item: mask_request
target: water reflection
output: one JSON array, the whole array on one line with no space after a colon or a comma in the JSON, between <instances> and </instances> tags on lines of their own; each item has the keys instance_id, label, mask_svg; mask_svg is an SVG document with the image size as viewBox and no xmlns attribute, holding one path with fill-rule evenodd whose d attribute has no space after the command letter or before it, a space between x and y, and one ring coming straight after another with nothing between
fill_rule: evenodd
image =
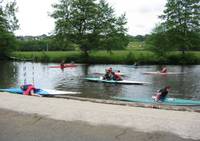
<instances>
[{"instance_id":1,"label":"water reflection","mask_svg":"<svg viewBox=\"0 0 200 141\"><path fill-rule=\"evenodd\" d=\"M181 75L145 75L141 72L154 71L158 71L160 68L160 66L138 66L136 67L132 65L78 65L78 67L72 68L67 68L63 70L54 68L49 68L49 66L60 65L53 63L39 63L25 62L27 63L19 62L2 62L1 60L0 65L1 66L0 73L0 88L14 87L18 87L24 83L24 79L26 79L27 83L33 83L33 79L36 87L53 89L69 91L78 91L82 93L79 96L83 97L108 99L112 96L123 96L135 98L144 98L151 97L158 89L162 88L167 85L171 85L172 89L169 95L172 97L189 99L200 100L200 94L199 96L200 88L200 74L199 76L200 69L200 65L192 66L166 66L170 72L187 72ZM115 70L120 70L127 75L123 78L129 80L144 81L152 83L146 86L130 85L108 84L100 83L88 82L84 80L85 77L90 76L95 77L94 72L104 72L107 67L111 67ZM24 67L26 67L26 76L24 76Z\"/></svg>"},{"instance_id":2,"label":"water reflection","mask_svg":"<svg viewBox=\"0 0 200 141\"><path fill-rule=\"evenodd\" d=\"M3 88L7 87L11 87L15 86L18 82L18 78L17 80L18 74L18 66L17 62L6 62L0 61L0 86Z\"/></svg>"}]
</instances>

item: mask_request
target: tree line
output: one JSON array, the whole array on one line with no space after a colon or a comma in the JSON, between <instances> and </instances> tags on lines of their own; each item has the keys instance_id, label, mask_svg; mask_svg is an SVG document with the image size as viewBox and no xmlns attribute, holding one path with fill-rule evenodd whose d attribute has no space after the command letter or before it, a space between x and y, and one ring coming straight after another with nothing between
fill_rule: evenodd
<instances>
[{"instance_id":1,"label":"tree line","mask_svg":"<svg viewBox=\"0 0 200 141\"><path fill-rule=\"evenodd\" d=\"M12 50L26 51L63 50L61 51L74 50L80 50L87 58L92 50L106 50L111 52L113 50L125 50L129 42L136 41L145 42L145 48L152 51L161 56L165 56L170 51L181 51L183 55L186 51L195 50L200 50L200 0L167 0L163 14L158 17L163 21L157 25L150 34L145 36L139 35L134 37L127 34L127 29L126 27L127 21L125 13L117 17L114 10L105 0L59 0L58 3L53 5L54 12L49 15L55 19L55 27L54 31L51 35L41 39L33 39L23 40L15 37L13 33L19 27L17 18L16 18L15 14L17 10L17 5L16 1L9 2L1 1L0 4L0 56L6 56Z\"/></svg>"},{"instance_id":2,"label":"tree line","mask_svg":"<svg viewBox=\"0 0 200 141\"><path fill-rule=\"evenodd\" d=\"M0 2L0 58L5 58L7 54L13 50L14 50L14 48L16 43L16 39L14 33L13 35L13 31L14 31L19 28L18 21L15 14L16 8L16 3L15 1L11 2L5 2L2 0Z\"/></svg>"},{"instance_id":3,"label":"tree line","mask_svg":"<svg viewBox=\"0 0 200 141\"><path fill-rule=\"evenodd\" d=\"M200 50L200 0L167 0L167 2L165 6L165 9L160 17L163 21L163 22L157 25L153 31L147 42L151 49L152 50L158 54L163 55L164 55L169 51L177 50L182 51L183 56L184 55L186 51L195 50Z\"/></svg>"}]
</instances>

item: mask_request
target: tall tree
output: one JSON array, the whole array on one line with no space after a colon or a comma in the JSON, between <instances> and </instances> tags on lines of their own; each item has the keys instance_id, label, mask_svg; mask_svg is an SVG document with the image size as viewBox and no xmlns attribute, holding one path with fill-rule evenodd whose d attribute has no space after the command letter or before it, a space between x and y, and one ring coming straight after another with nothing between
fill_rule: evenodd
<instances>
[{"instance_id":1,"label":"tall tree","mask_svg":"<svg viewBox=\"0 0 200 141\"><path fill-rule=\"evenodd\" d=\"M164 10L164 14L161 16L160 16L164 21L164 23L168 33L168 37L172 37L174 38L169 38L169 42L173 41L175 47L183 51L183 55L185 51L188 50L193 47L194 43L194 38L199 39L199 34L196 33L200 32L200 0L167 0L166 9Z\"/></svg>"},{"instance_id":2,"label":"tall tree","mask_svg":"<svg viewBox=\"0 0 200 141\"><path fill-rule=\"evenodd\" d=\"M18 29L18 21L15 15L16 9L17 11L16 5L16 1L8 2L0 1L0 57L2 57L6 56L15 45L14 40L15 42L15 37L13 33L14 30Z\"/></svg>"},{"instance_id":3,"label":"tall tree","mask_svg":"<svg viewBox=\"0 0 200 141\"><path fill-rule=\"evenodd\" d=\"M167 31L166 33L166 29L164 24L158 24L160 25L156 25L156 26L153 30L152 34L147 38L146 43L149 49L153 51L155 53L160 56L164 56L166 55L168 51L172 50L172 45L173 47L172 43L169 42L168 33Z\"/></svg>"},{"instance_id":4,"label":"tall tree","mask_svg":"<svg viewBox=\"0 0 200 141\"><path fill-rule=\"evenodd\" d=\"M116 41L118 42L123 41L120 45L120 47L124 47L127 43L125 35L127 29L124 26L126 25L126 21L125 14L117 18L114 14L114 9L107 3L103 0L98 1L96 0L60 0L59 4L52 5L56 9L51 16L56 20L56 24L55 33L58 36L63 40L77 44L87 57L90 50L101 48L106 48L108 51L115 47L117 47L110 43Z\"/></svg>"}]
</instances>

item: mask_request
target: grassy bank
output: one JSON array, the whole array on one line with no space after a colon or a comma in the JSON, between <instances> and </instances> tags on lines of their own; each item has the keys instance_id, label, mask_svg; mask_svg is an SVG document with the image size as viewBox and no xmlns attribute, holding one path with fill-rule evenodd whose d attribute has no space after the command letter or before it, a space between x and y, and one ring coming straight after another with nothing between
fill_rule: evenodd
<instances>
[{"instance_id":1,"label":"grassy bank","mask_svg":"<svg viewBox=\"0 0 200 141\"><path fill-rule=\"evenodd\" d=\"M111 53L104 51L99 51L91 52L89 58L84 58L79 51L65 51L67 52L59 51L39 52L14 52L11 54L13 58L14 57L22 59L34 59L34 61L41 62L60 62L65 59L65 62L69 62L73 61L77 63L81 63L102 64L132 64L135 62L137 62L141 64L200 64L200 52L189 52L184 55L181 54L181 52L173 52L169 53L164 57L155 55L153 52L141 50L141 51L137 50L137 51L124 50L122 51L114 51Z\"/></svg>"}]
</instances>

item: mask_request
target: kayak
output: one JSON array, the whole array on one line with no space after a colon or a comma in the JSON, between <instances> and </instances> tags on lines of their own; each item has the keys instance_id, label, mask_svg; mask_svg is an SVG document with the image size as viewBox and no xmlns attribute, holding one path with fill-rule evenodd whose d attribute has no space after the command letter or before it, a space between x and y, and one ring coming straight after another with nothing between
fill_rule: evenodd
<instances>
[{"instance_id":1,"label":"kayak","mask_svg":"<svg viewBox=\"0 0 200 141\"><path fill-rule=\"evenodd\" d=\"M161 102L159 102L161 101L157 102L154 100L150 98L149 99L147 98L135 98L121 97L113 96L115 97L111 97L114 99L123 101L134 102L144 103L153 104L162 104L166 105L181 106L196 106L200 105L200 101L188 100L184 99L172 98L165 98L165 100Z\"/></svg>"},{"instance_id":2,"label":"kayak","mask_svg":"<svg viewBox=\"0 0 200 141\"><path fill-rule=\"evenodd\" d=\"M43 96L58 95L67 95L67 94L71 95L76 94L81 94L78 92L64 91L53 90L47 89L36 89L35 94L37 94ZM7 92L16 94L20 94L23 95L23 90L20 88L9 88L7 89L0 89L1 92Z\"/></svg>"},{"instance_id":3,"label":"kayak","mask_svg":"<svg viewBox=\"0 0 200 141\"><path fill-rule=\"evenodd\" d=\"M147 74L158 75L179 75L184 74L186 73L176 72L171 72L163 73L158 71L156 72L143 72L143 74Z\"/></svg>"},{"instance_id":4,"label":"kayak","mask_svg":"<svg viewBox=\"0 0 200 141\"><path fill-rule=\"evenodd\" d=\"M85 78L85 80L95 82L109 83L112 84L128 84L139 85L150 84L147 82L136 81L124 80L117 81L115 80L105 80L101 78L93 78L87 77L89 78Z\"/></svg>"},{"instance_id":5,"label":"kayak","mask_svg":"<svg viewBox=\"0 0 200 141\"><path fill-rule=\"evenodd\" d=\"M77 65L75 64L64 64L63 68L72 67L77 67ZM56 65L58 66L49 66L49 68L62 68L61 65Z\"/></svg>"}]
</instances>

